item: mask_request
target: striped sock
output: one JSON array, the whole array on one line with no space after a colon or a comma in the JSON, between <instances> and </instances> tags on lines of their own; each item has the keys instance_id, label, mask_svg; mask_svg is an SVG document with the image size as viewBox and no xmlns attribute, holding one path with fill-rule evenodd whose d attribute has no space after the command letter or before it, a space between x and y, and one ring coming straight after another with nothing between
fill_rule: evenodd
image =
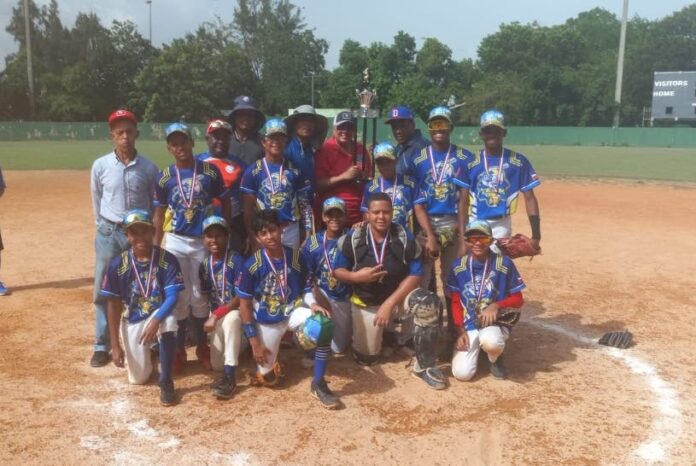
<instances>
[{"instance_id":1,"label":"striped sock","mask_svg":"<svg viewBox=\"0 0 696 466\"><path fill-rule=\"evenodd\" d=\"M325 374L328 361L331 356L331 350L329 345L316 348L315 352L314 377L314 382L318 382L323 379Z\"/></svg>"}]
</instances>

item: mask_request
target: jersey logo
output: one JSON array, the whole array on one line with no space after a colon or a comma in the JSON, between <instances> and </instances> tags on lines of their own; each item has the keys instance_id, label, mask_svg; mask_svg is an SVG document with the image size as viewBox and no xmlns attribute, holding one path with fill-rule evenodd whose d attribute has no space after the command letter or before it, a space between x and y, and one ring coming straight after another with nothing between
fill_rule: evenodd
<instances>
[{"instance_id":1,"label":"jersey logo","mask_svg":"<svg viewBox=\"0 0 696 466\"><path fill-rule=\"evenodd\" d=\"M250 265L249 270L250 273L253 274L258 270L262 263L261 250L259 250L255 252L254 257L254 262Z\"/></svg>"},{"instance_id":2,"label":"jersey logo","mask_svg":"<svg viewBox=\"0 0 696 466\"><path fill-rule=\"evenodd\" d=\"M459 263L454 269L454 273L456 274L467 270L467 265L466 256L459 259Z\"/></svg>"},{"instance_id":3,"label":"jersey logo","mask_svg":"<svg viewBox=\"0 0 696 466\"><path fill-rule=\"evenodd\" d=\"M414 160L414 165L421 163L427 159L427 146L422 149L420 153Z\"/></svg>"},{"instance_id":4,"label":"jersey logo","mask_svg":"<svg viewBox=\"0 0 696 466\"><path fill-rule=\"evenodd\" d=\"M166 168L162 170L161 176L158 182L158 183L161 188L164 188L166 184L170 179L171 178L170 167L166 167Z\"/></svg>"},{"instance_id":5,"label":"jersey logo","mask_svg":"<svg viewBox=\"0 0 696 466\"><path fill-rule=\"evenodd\" d=\"M252 175L255 176L257 176L262 170L262 165L261 160L257 160L254 167L252 171Z\"/></svg>"},{"instance_id":6,"label":"jersey logo","mask_svg":"<svg viewBox=\"0 0 696 466\"><path fill-rule=\"evenodd\" d=\"M122 253L121 254L121 264L119 267L117 272L118 276L122 276L128 273L130 269L129 255L128 252L130 250L127 250Z\"/></svg>"},{"instance_id":7,"label":"jersey logo","mask_svg":"<svg viewBox=\"0 0 696 466\"><path fill-rule=\"evenodd\" d=\"M315 251L319 246L317 235L314 235L309 238L309 250L311 251Z\"/></svg>"},{"instance_id":8,"label":"jersey logo","mask_svg":"<svg viewBox=\"0 0 696 466\"><path fill-rule=\"evenodd\" d=\"M522 163L519 157L519 154L513 151L509 151L509 164L521 167Z\"/></svg>"}]
</instances>

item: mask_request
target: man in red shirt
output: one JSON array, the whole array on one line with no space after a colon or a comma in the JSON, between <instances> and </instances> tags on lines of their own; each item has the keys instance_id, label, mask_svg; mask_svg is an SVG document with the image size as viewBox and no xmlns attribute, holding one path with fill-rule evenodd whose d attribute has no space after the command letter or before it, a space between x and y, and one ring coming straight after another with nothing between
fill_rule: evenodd
<instances>
[{"instance_id":1,"label":"man in red shirt","mask_svg":"<svg viewBox=\"0 0 696 466\"><path fill-rule=\"evenodd\" d=\"M350 111L342 111L337 114L334 120L333 136L320 147L315 156L316 192L315 207L322 205L324 200L333 196L338 197L346 203L346 218L348 226L363 220L360 209L363 192L363 181L370 175L371 171L369 156L362 145L354 141L356 122ZM314 217L321 218L320 214Z\"/></svg>"}]
</instances>

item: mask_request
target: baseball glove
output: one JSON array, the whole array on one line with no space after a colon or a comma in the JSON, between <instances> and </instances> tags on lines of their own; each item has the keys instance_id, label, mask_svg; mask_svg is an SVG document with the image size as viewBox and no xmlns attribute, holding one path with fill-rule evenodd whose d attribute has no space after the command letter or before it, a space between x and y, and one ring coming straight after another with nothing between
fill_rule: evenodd
<instances>
[{"instance_id":1,"label":"baseball glove","mask_svg":"<svg viewBox=\"0 0 696 466\"><path fill-rule=\"evenodd\" d=\"M261 387L272 387L278 384L281 378L285 375L281 364L276 361L273 366L271 371L265 375L263 375L258 371L252 376L250 381L251 385Z\"/></svg>"},{"instance_id":2,"label":"baseball glove","mask_svg":"<svg viewBox=\"0 0 696 466\"><path fill-rule=\"evenodd\" d=\"M631 345L632 339L632 333L628 331L621 331L619 332L610 332L606 333L599 339L598 343L606 346L610 346L623 349L627 348Z\"/></svg>"},{"instance_id":3,"label":"baseball glove","mask_svg":"<svg viewBox=\"0 0 696 466\"><path fill-rule=\"evenodd\" d=\"M502 253L512 258L524 257L528 256L532 257L541 254L541 248L535 246L530 238L525 235L519 233L509 238L502 238L497 240L498 246Z\"/></svg>"}]
</instances>

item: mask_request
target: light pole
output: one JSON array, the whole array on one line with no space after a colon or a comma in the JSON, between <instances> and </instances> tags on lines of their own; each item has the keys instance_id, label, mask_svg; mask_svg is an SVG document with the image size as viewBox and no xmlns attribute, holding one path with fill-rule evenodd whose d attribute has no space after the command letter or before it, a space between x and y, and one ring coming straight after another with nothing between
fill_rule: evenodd
<instances>
[{"instance_id":1,"label":"light pole","mask_svg":"<svg viewBox=\"0 0 696 466\"><path fill-rule=\"evenodd\" d=\"M617 106L614 117L613 123L613 127L618 127L620 123L620 111L622 88L622 82L624 63L624 58L627 22L629 0L623 0L623 8L620 35L620 40L617 65L617 69L615 93L615 102Z\"/></svg>"},{"instance_id":2,"label":"light pole","mask_svg":"<svg viewBox=\"0 0 696 466\"><path fill-rule=\"evenodd\" d=\"M152 0L146 0L147 5L148 3L149 9L149 40L151 47L152 45Z\"/></svg>"},{"instance_id":3,"label":"light pole","mask_svg":"<svg viewBox=\"0 0 696 466\"><path fill-rule=\"evenodd\" d=\"M24 10L25 38L25 46L27 58L27 72L29 96L30 112L31 116L33 117L35 113L34 85L33 78L32 55L31 39L30 28L31 24L28 0L24 0L23 4Z\"/></svg>"},{"instance_id":4,"label":"light pole","mask_svg":"<svg viewBox=\"0 0 696 466\"><path fill-rule=\"evenodd\" d=\"M308 76L304 76L306 77L310 77L311 79L311 106L314 107L315 105L315 88L314 84L315 76L316 73L314 71L310 71Z\"/></svg>"}]
</instances>

